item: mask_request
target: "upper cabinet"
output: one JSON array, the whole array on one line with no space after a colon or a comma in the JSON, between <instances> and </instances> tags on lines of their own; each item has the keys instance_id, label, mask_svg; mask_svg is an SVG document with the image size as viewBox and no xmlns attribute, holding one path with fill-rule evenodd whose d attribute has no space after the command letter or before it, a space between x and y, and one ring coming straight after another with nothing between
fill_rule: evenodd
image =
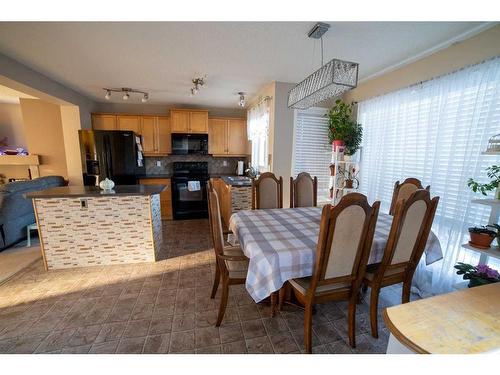
<instances>
[{"instance_id":1,"label":"upper cabinet","mask_svg":"<svg viewBox=\"0 0 500 375\"><path fill-rule=\"evenodd\" d=\"M171 134L169 117L164 116L141 116L142 120L141 128L142 130L142 142L144 154L145 156L158 155L165 155L171 153Z\"/></svg>"},{"instance_id":2,"label":"upper cabinet","mask_svg":"<svg viewBox=\"0 0 500 375\"><path fill-rule=\"evenodd\" d=\"M116 115L102 114L92 114L92 129L97 130L118 130L117 127L117 122Z\"/></svg>"},{"instance_id":3,"label":"upper cabinet","mask_svg":"<svg viewBox=\"0 0 500 375\"><path fill-rule=\"evenodd\" d=\"M247 126L245 119L236 119L212 118L209 121L209 150L208 152L214 156L244 156L248 154Z\"/></svg>"},{"instance_id":4,"label":"upper cabinet","mask_svg":"<svg viewBox=\"0 0 500 375\"><path fill-rule=\"evenodd\" d=\"M171 133L208 133L208 111L204 110L192 110L178 109L174 109L170 111L171 125Z\"/></svg>"},{"instance_id":5,"label":"upper cabinet","mask_svg":"<svg viewBox=\"0 0 500 375\"><path fill-rule=\"evenodd\" d=\"M242 156L248 154L248 149L247 124L246 119L229 119L227 127L228 127L228 145L227 147L229 155L233 155Z\"/></svg>"},{"instance_id":6,"label":"upper cabinet","mask_svg":"<svg viewBox=\"0 0 500 375\"><path fill-rule=\"evenodd\" d=\"M141 116L133 115L118 115L117 118L117 130L128 131L132 131L140 135L141 133Z\"/></svg>"}]
</instances>

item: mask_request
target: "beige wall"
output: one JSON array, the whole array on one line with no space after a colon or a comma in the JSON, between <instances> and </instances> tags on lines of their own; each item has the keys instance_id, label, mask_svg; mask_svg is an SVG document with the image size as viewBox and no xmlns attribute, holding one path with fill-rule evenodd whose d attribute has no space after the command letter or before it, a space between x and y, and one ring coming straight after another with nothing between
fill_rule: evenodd
<instances>
[{"instance_id":1,"label":"beige wall","mask_svg":"<svg viewBox=\"0 0 500 375\"><path fill-rule=\"evenodd\" d=\"M64 106L60 106L62 130L63 134L65 155L66 158L67 174L69 181L69 185L83 185L82 168L78 131L81 127L79 107L74 105Z\"/></svg>"},{"instance_id":2,"label":"beige wall","mask_svg":"<svg viewBox=\"0 0 500 375\"><path fill-rule=\"evenodd\" d=\"M500 56L500 26L495 26L473 37L454 44L447 48L395 70L374 78L365 82L360 83L357 88L348 92L344 97L345 102L360 101L365 100L369 98L391 92L411 85L423 81L436 77L485 60L496 56Z\"/></svg>"},{"instance_id":3,"label":"beige wall","mask_svg":"<svg viewBox=\"0 0 500 375\"><path fill-rule=\"evenodd\" d=\"M15 147L26 147L26 142L24 134L22 114L20 104L8 103L0 103L0 140L7 136L8 140L8 146Z\"/></svg>"},{"instance_id":4,"label":"beige wall","mask_svg":"<svg viewBox=\"0 0 500 375\"><path fill-rule=\"evenodd\" d=\"M41 165L39 166L40 176L59 175L68 178L64 140L60 105L49 103L41 100L27 99L20 99L21 108L24 121L24 130L28 149L30 153L40 155L41 161Z\"/></svg>"},{"instance_id":5,"label":"beige wall","mask_svg":"<svg viewBox=\"0 0 500 375\"><path fill-rule=\"evenodd\" d=\"M19 103L0 103L0 139L8 138L7 145L13 148L18 147L26 148L26 140L24 135L23 122L21 108ZM9 178L29 178L28 166L0 166L0 175L3 176L3 181L7 182Z\"/></svg>"}]
</instances>

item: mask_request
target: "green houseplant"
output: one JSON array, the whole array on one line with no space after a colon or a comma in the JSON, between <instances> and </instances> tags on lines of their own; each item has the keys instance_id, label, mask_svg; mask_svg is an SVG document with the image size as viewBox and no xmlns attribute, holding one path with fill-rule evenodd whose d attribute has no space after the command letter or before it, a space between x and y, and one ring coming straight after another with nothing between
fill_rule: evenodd
<instances>
[{"instance_id":1,"label":"green houseplant","mask_svg":"<svg viewBox=\"0 0 500 375\"><path fill-rule=\"evenodd\" d=\"M491 181L487 183L480 183L469 177L467 184L473 192L479 192L485 195L490 191L497 189L497 193L495 195L496 199L500 199L500 165L493 165L485 169L487 172L487 176Z\"/></svg>"},{"instance_id":2,"label":"green houseplant","mask_svg":"<svg viewBox=\"0 0 500 375\"><path fill-rule=\"evenodd\" d=\"M459 275L463 275L463 280L469 280L468 288L499 282L500 280L500 274L495 270L491 268L484 264L479 264L476 266L460 262L459 262L453 267L459 271L455 272Z\"/></svg>"},{"instance_id":3,"label":"green houseplant","mask_svg":"<svg viewBox=\"0 0 500 375\"><path fill-rule=\"evenodd\" d=\"M363 131L362 126L352 119L352 104L344 103L341 99L337 99L334 106L330 110L327 115L328 117L328 126L329 144L340 144L341 140L345 146L345 155L352 155L359 149L362 139L362 133Z\"/></svg>"}]
</instances>

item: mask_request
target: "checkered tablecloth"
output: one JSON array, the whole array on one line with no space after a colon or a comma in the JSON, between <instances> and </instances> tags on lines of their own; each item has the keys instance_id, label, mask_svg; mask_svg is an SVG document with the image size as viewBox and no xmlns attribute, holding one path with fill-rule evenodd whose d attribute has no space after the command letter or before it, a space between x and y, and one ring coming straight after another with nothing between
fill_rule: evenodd
<instances>
[{"instance_id":1,"label":"checkered tablecloth","mask_svg":"<svg viewBox=\"0 0 500 375\"><path fill-rule=\"evenodd\" d=\"M273 292L279 290L288 279L311 276L312 274L321 216L322 207L309 207L306 208L257 210L249 211L240 211L232 215L229 227L236 237L245 255L250 259L246 287L253 299L258 302L267 297ZM368 263L377 263L381 261L389 233L393 217L387 214L379 213L373 244ZM442 258L442 251L437 237L431 231L425 250L425 259L427 265L432 263Z\"/></svg>"}]
</instances>

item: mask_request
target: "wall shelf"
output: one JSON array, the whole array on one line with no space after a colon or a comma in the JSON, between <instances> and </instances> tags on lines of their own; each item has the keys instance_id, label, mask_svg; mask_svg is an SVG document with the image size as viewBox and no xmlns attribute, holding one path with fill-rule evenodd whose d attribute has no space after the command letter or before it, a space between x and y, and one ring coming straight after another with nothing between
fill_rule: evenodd
<instances>
[{"instance_id":1,"label":"wall shelf","mask_svg":"<svg viewBox=\"0 0 500 375\"><path fill-rule=\"evenodd\" d=\"M467 243L465 244L461 244L462 248L479 253L482 256L493 257L499 259L500 259L500 248L497 246L492 246L488 249L481 249L474 247Z\"/></svg>"}]
</instances>

